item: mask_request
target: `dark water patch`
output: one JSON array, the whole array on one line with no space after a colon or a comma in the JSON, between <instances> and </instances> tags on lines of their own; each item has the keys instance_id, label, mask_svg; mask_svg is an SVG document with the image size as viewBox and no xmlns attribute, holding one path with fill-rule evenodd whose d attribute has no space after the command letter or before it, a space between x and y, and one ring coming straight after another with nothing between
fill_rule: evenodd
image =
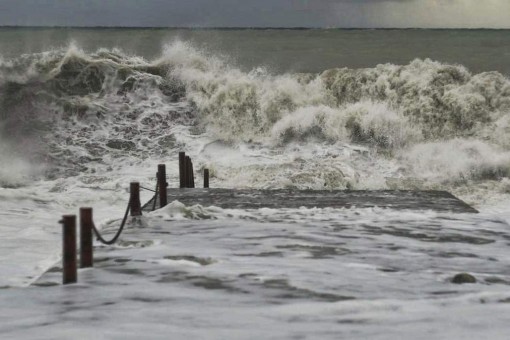
<instances>
[{"instance_id":1,"label":"dark water patch","mask_svg":"<svg viewBox=\"0 0 510 340\"><path fill-rule=\"evenodd\" d=\"M177 260L175 261L182 260L198 263L202 266L205 266L210 265L216 262L216 261L210 258L203 258L197 257L190 255L182 255L178 256L165 256L164 259Z\"/></svg>"},{"instance_id":2,"label":"dark water patch","mask_svg":"<svg viewBox=\"0 0 510 340\"><path fill-rule=\"evenodd\" d=\"M125 151L130 151L135 150L136 146L135 142L115 139L117 140L109 140L106 144L106 146L112 149L120 150Z\"/></svg>"},{"instance_id":3,"label":"dark water patch","mask_svg":"<svg viewBox=\"0 0 510 340\"><path fill-rule=\"evenodd\" d=\"M316 292L308 289L300 288L294 286L289 283L288 280L282 279L274 279L270 280L263 281L263 286L268 289L282 291L272 296L281 299L310 299L328 302L335 302L355 299L354 297L337 295L336 294Z\"/></svg>"},{"instance_id":4,"label":"dark water patch","mask_svg":"<svg viewBox=\"0 0 510 340\"><path fill-rule=\"evenodd\" d=\"M393 226L383 227L379 227L364 225L363 227L370 235L388 235L418 240L424 242L451 243L462 243L478 245L490 244L495 242L495 240L485 238L469 236L460 234L447 233L443 234L428 234L422 231L399 228Z\"/></svg>"},{"instance_id":5,"label":"dark water patch","mask_svg":"<svg viewBox=\"0 0 510 340\"><path fill-rule=\"evenodd\" d=\"M274 251L272 252L265 252L254 254L235 254L235 256L248 257L282 257L285 255L281 252Z\"/></svg>"},{"instance_id":6,"label":"dark water patch","mask_svg":"<svg viewBox=\"0 0 510 340\"><path fill-rule=\"evenodd\" d=\"M363 319L343 319L335 321L338 324L357 325L361 325L368 324L369 322L369 320Z\"/></svg>"},{"instance_id":7,"label":"dark water patch","mask_svg":"<svg viewBox=\"0 0 510 340\"><path fill-rule=\"evenodd\" d=\"M139 241L134 241L120 240L117 244L121 247L127 247L125 248L132 247L139 248L143 248L154 245L154 241L149 240Z\"/></svg>"},{"instance_id":8,"label":"dark water patch","mask_svg":"<svg viewBox=\"0 0 510 340\"><path fill-rule=\"evenodd\" d=\"M351 253L350 251L344 248L335 247L327 246L316 246L302 245L296 244L298 245L280 245L275 248L281 249L292 250L290 251L307 252L311 254L311 258L318 259L322 259L331 258L335 256L344 255Z\"/></svg>"},{"instance_id":9,"label":"dark water patch","mask_svg":"<svg viewBox=\"0 0 510 340\"><path fill-rule=\"evenodd\" d=\"M232 281L227 281L215 278L205 277L207 276L190 276L186 279L190 280L193 286L203 288L209 290L222 290L234 293L248 293L240 289L227 284L227 283Z\"/></svg>"},{"instance_id":10,"label":"dark water patch","mask_svg":"<svg viewBox=\"0 0 510 340\"><path fill-rule=\"evenodd\" d=\"M138 269L132 268L124 268L112 267L108 269L108 270L115 273L129 275L142 276L146 276L145 273Z\"/></svg>"},{"instance_id":11,"label":"dark water patch","mask_svg":"<svg viewBox=\"0 0 510 340\"><path fill-rule=\"evenodd\" d=\"M87 284L91 286L92 287L96 286L101 287L108 287L106 286L114 287L119 286L121 287L128 286L131 284L126 282L122 282L114 281L114 282L106 280L96 279L87 279Z\"/></svg>"},{"instance_id":12,"label":"dark water patch","mask_svg":"<svg viewBox=\"0 0 510 340\"><path fill-rule=\"evenodd\" d=\"M260 274L252 273L243 273L238 275L239 278L249 278L258 277L259 275Z\"/></svg>"},{"instance_id":13,"label":"dark water patch","mask_svg":"<svg viewBox=\"0 0 510 340\"><path fill-rule=\"evenodd\" d=\"M133 261L130 259L122 258L118 258L113 261L116 263L121 263L121 264Z\"/></svg>"},{"instance_id":14,"label":"dark water patch","mask_svg":"<svg viewBox=\"0 0 510 340\"><path fill-rule=\"evenodd\" d=\"M51 287L58 286L61 284L57 282L46 281L42 281L44 282L37 282L32 284L32 286L39 287Z\"/></svg>"},{"instance_id":15,"label":"dark water patch","mask_svg":"<svg viewBox=\"0 0 510 340\"><path fill-rule=\"evenodd\" d=\"M190 275L189 273L181 271L176 271L174 272L168 272L163 274L156 282L161 283L168 283L189 282L191 285L208 290L221 290L226 291L232 293L249 293L230 284L234 281L232 280L226 280L204 276Z\"/></svg>"},{"instance_id":16,"label":"dark water patch","mask_svg":"<svg viewBox=\"0 0 510 340\"><path fill-rule=\"evenodd\" d=\"M250 240L263 240L278 239L282 239L300 241L312 242L314 240L309 237L302 236L284 235L267 235L263 236L256 236L246 237L243 239Z\"/></svg>"},{"instance_id":17,"label":"dark water patch","mask_svg":"<svg viewBox=\"0 0 510 340\"><path fill-rule=\"evenodd\" d=\"M460 293L457 291L435 291L430 293L433 295L441 296L444 295L452 295Z\"/></svg>"},{"instance_id":18,"label":"dark water patch","mask_svg":"<svg viewBox=\"0 0 510 340\"><path fill-rule=\"evenodd\" d=\"M167 301L169 301L169 299L160 299L151 297L137 296L135 297L131 297L127 298L128 300L137 302L152 303L157 303Z\"/></svg>"},{"instance_id":19,"label":"dark water patch","mask_svg":"<svg viewBox=\"0 0 510 340\"><path fill-rule=\"evenodd\" d=\"M497 277L493 276L495 277L488 277L484 279L485 282L489 284L499 284L510 285L510 281L505 280L501 278Z\"/></svg>"},{"instance_id":20,"label":"dark water patch","mask_svg":"<svg viewBox=\"0 0 510 340\"><path fill-rule=\"evenodd\" d=\"M396 268L377 268L377 270L383 272L392 273L399 272L400 270Z\"/></svg>"},{"instance_id":21,"label":"dark water patch","mask_svg":"<svg viewBox=\"0 0 510 340\"><path fill-rule=\"evenodd\" d=\"M446 258L455 258L459 257L470 258L479 258L479 256L470 253L452 252L434 252L434 256Z\"/></svg>"},{"instance_id":22,"label":"dark water patch","mask_svg":"<svg viewBox=\"0 0 510 340\"><path fill-rule=\"evenodd\" d=\"M158 140L158 144L160 147L170 149L175 147L176 140L174 135L168 135L164 136L159 139Z\"/></svg>"}]
</instances>

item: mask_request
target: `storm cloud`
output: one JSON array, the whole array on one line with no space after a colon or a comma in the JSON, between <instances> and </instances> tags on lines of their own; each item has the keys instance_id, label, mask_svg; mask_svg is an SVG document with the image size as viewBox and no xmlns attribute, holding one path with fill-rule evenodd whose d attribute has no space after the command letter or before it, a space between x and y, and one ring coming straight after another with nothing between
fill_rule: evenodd
<instances>
[{"instance_id":1,"label":"storm cloud","mask_svg":"<svg viewBox=\"0 0 510 340\"><path fill-rule=\"evenodd\" d=\"M510 1L505 0L320 0L134 0L0 0L0 25L51 26L127 26L188 27L424 27L510 28Z\"/></svg>"}]
</instances>

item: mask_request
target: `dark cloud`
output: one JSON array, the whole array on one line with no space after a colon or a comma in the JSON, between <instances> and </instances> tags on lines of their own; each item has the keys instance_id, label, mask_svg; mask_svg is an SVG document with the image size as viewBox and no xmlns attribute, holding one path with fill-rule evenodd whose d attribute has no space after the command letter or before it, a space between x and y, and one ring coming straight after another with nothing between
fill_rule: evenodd
<instances>
[{"instance_id":1,"label":"dark cloud","mask_svg":"<svg viewBox=\"0 0 510 340\"><path fill-rule=\"evenodd\" d=\"M495 27L508 25L510 21L510 1L506 0L314 0L0 0L0 25L105 26L269 26L347 27L402 26L440 26L444 27L459 26L486 26Z\"/></svg>"}]
</instances>

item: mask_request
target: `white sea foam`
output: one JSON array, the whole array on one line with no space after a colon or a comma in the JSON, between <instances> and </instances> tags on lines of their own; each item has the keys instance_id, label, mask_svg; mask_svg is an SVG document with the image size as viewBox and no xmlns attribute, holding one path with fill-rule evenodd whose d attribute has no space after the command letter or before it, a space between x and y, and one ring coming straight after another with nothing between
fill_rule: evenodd
<instances>
[{"instance_id":1,"label":"white sea foam","mask_svg":"<svg viewBox=\"0 0 510 340\"><path fill-rule=\"evenodd\" d=\"M152 188L156 166L160 161L168 164L169 184L175 187L178 181L177 152L183 150L193 158L197 172L205 167L211 168L211 184L216 187L326 189L447 188L481 209L508 198L510 81L499 73L472 74L462 66L445 64L429 60L416 60L407 65L382 65L367 69L332 69L319 74L296 74L274 75L261 67L245 73L220 56L213 56L184 42L167 45L158 60L150 61L115 50L84 51L75 45L65 49L27 55L13 60L0 60L0 85L2 132L16 152L0 147L1 162L0 181L3 186L12 186L33 175L32 168L43 167L42 179L31 184L35 203L49 197L59 203L50 207L34 205L29 217L16 210L7 224L13 229L27 221L47 218L50 240L58 239L59 230L54 213L72 212L81 204L99 208L102 221L122 215L127 184L135 179ZM22 274L5 284L27 284L40 272L39 263L48 263L41 254L27 258ZM53 259L59 249L48 251L48 258ZM9 209L14 209L15 199L10 197ZM20 252L31 245L20 242ZM46 243L40 249L42 253L49 247Z\"/></svg>"}]
</instances>

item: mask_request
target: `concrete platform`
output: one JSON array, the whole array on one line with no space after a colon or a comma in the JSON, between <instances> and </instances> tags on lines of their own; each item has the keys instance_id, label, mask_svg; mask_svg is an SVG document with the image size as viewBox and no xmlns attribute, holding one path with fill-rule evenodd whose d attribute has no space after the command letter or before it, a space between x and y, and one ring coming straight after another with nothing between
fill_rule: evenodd
<instances>
[{"instance_id":1,"label":"concrete platform","mask_svg":"<svg viewBox=\"0 0 510 340\"><path fill-rule=\"evenodd\" d=\"M431 210L439 212L472 213L477 213L478 211L448 192L444 191L400 191L391 190L361 191L343 190L329 191L307 190L290 190L286 189L276 190L234 189L182 189L168 188L168 203L177 200L186 205L216 206L224 209L295 208L305 207L310 208L365 208L374 207L389 208L397 210ZM150 200L144 207L144 211L151 211L155 201ZM159 207L158 200L155 207Z\"/></svg>"}]
</instances>

